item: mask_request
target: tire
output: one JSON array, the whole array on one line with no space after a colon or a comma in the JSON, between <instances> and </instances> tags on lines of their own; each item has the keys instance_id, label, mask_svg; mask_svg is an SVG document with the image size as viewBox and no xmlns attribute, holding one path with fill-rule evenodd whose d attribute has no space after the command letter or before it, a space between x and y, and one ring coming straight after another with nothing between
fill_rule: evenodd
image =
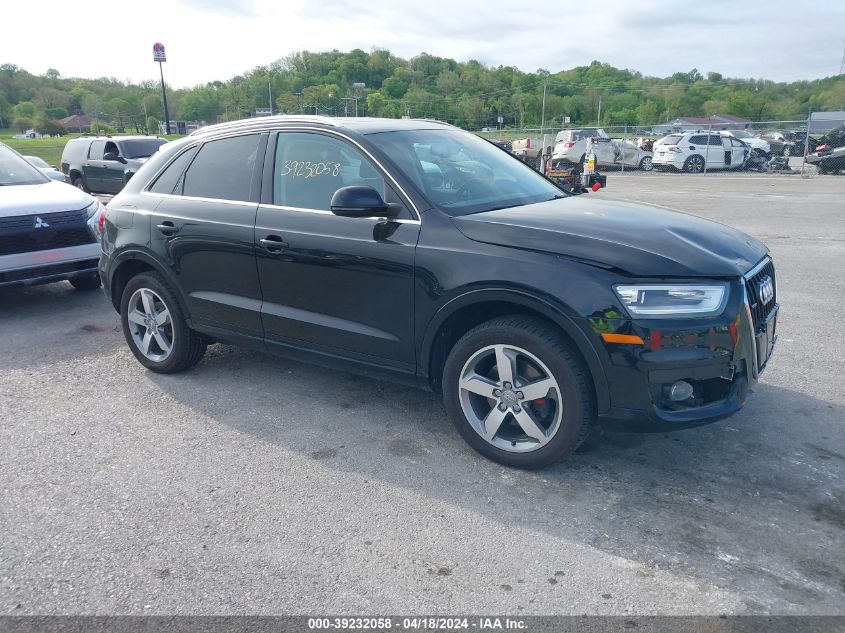
<instances>
[{"instance_id":1,"label":"tire","mask_svg":"<svg viewBox=\"0 0 845 633\"><path fill-rule=\"evenodd\" d=\"M94 274L85 276L71 278L69 281L76 290L85 291L95 290L101 286L101 280L99 274Z\"/></svg>"},{"instance_id":2,"label":"tire","mask_svg":"<svg viewBox=\"0 0 845 633\"><path fill-rule=\"evenodd\" d=\"M91 193L85 184L81 176L82 175L76 175L72 177L71 185L87 193Z\"/></svg>"},{"instance_id":3,"label":"tire","mask_svg":"<svg viewBox=\"0 0 845 633\"><path fill-rule=\"evenodd\" d=\"M704 158L698 155L694 155L685 160L683 167L683 171L689 173L703 173L705 164Z\"/></svg>"},{"instance_id":4,"label":"tire","mask_svg":"<svg viewBox=\"0 0 845 633\"><path fill-rule=\"evenodd\" d=\"M646 156L641 159L638 166L641 171L652 171L654 167L652 163L652 158Z\"/></svg>"},{"instance_id":5,"label":"tire","mask_svg":"<svg viewBox=\"0 0 845 633\"><path fill-rule=\"evenodd\" d=\"M121 325L128 345L139 362L152 371L165 374L181 372L197 364L205 353L207 341L203 336L189 328L175 293L157 272L144 272L130 279L123 291L120 305ZM149 318L152 313L158 320L144 323L144 319ZM145 354L142 348L146 338L148 350ZM130 309L133 315L134 322L130 320ZM146 309L148 305L152 305L151 310Z\"/></svg>"},{"instance_id":6,"label":"tire","mask_svg":"<svg viewBox=\"0 0 845 633\"><path fill-rule=\"evenodd\" d=\"M540 319L516 315L496 318L473 328L456 343L448 355L443 372L443 395L446 411L459 433L470 446L485 457L506 466L525 469L541 468L556 462L575 451L587 437L595 419L595 407L591 377L579 356L555 329ZM511 374L512 382L499 372L497 361L502 358ZM482 434L486 423L493 433L486 437Z\"/></svg>"}]
</instances>

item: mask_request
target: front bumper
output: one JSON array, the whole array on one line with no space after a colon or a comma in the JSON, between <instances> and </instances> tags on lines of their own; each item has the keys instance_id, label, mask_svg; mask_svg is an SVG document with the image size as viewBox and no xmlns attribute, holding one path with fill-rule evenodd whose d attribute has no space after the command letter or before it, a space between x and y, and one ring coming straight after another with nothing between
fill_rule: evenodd
<instances>
[{"instance_id":1,"label":"front bumper","mask_svg":"<svg viewBox=\"0 0 845 633\"><path fill-rule=\"evenodd\" d=\"M621 344L602 341L606 372L611 393L611 408L599 416L605 420L632 422L646 421L665 429L695 426L725 418L739 411L765 368L776 344L779 307L776 302L769 305L765 318L753 316L746 279L731 285L732 298L721 317L711 319L665 320L587 319L590 326L600 338L605 331L639 337L642 343ZM692 386L693 396L681 402L672 401L670 393L671 386L681 380Z\"/></svg>"},{"instance_id":2,"label":"front bumper","mask_svg":"<svg viewBox=\"0 0 845 633\"><path fill-rule=\"evenodd\" d=\"M64 280L97 272L97 262L100 251L100 244L94 243L55 249L14 254L0 256L0 286L19 285L32 285Z\"/></svg>"}]
</instances>

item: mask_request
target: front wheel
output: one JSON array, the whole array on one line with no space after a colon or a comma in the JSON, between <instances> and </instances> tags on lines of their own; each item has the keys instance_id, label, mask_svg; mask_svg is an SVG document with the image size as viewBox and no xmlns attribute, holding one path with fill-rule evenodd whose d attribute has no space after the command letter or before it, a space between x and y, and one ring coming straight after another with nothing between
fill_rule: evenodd
<instances>
[{"instance_id":1,"label":"front wheel","mask_svg":"<svg viewBox=\"0 0 845 633\"><path fill-rule=\"evenodd\" d=\"M474 449L489 459L511 467L530 469L540 468L558 461L571 453L586 439L595 417L595 407L589 374L579 357L554 327L539 319L520 316L495 318L469 331L455 344L446 361L443 376L443 397L447 413L461 435Z\"/></svg>"},{"instance_id":2,"label":"front wheel","mask_svg":"<svg viewBox=\"0 0 845 633\"><path fill-rule=\"evenodd\" d=\"M188 327L181 307L174 293L159 274L151 272L137 275L127 283L121 298L121 319L123 332L131 351L142 365L158 373L176 373L187 369L199 362L205 352L207 345L206 339Z\"/></svg>"},{"instance_id":3,"label":"front wheel","mask_svg":"<svg viewBox=\"0 0 845 633\"><path fill-rule=\"evenodd\" d=\"M651 171L653 168L652 157L643 157L639 163L639 169L643 171Z\"/></svg>"}]
</instances>

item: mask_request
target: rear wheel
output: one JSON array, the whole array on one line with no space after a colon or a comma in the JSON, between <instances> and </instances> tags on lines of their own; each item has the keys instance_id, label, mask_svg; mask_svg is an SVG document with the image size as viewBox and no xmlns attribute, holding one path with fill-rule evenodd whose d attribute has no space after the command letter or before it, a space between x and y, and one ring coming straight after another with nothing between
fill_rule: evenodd
<instances>
[{"instance_id":1,"label":"rear wheel","mask_svg":"<svg viewBox=\"0 0 845 633\"><path fill-rule=\"evenodd\" d=\"M639 169L643 171L650 171L653 169L652 158L650 157L643 157L639 163Z\"/></svg>"},{"instance_id":2,"label":"rear wheel","mask_svg":"<svg viewBox=\"0 0 845 633\"><path fill-rule=\"evenodd\" d=\"M148 271L133 277L124 288L121 300L121 319L124 335L131 350L142 365L158 373L174 373L186 370L199 362L206 350L207 342L203 336L189 328L175 294L159 274Z\"/></svg>"},{"instance_id":3,"label":"rear wheel","mask_svg":"<svg viewBox=\"0 0 845 633\"><path fill-rule=\"evenodd\" d=\"M490 459L508 466L530 469L544 467L570 454L586 439L595 416L590 376L579 357L555 329L541 320L520 315L493 319L469 331L455 344L446 361L443 377L444 404L451 420L464 439L477 451Z\"/></svg>"},{"instance_id":4,"label":"rear wheel","mask_svg":"<svg viewBox=\"0 0 845 633\"><path fill-rule=\"evenodd\" d=\"M688 158L684 163L683 170L689 173L702 173L705 165L704 158L697 155L695 155Z\"/></svg>"},{"instance_id":5,"label":"rear wheel","mask_svg":"<svg viewBox=\"0 0 845 633\"><path fill-rule=\"evenodd\" d=\"M84 291L95 290L101 286L101 280L99 274L94 274L85 276L71 278L69 281L76 290Z\"/></svg>"},{"instance_id":6,"label":"rear wheel","mask_svg":"<svg viewBox=\"0 0 845 633\"><path fill-rule=\"evenodd\" d=\"M87 193L90 193L89 189L85 185L85 184L81 176L77 174L72 177L71 185Z\"/></svg>"}]
</instances>

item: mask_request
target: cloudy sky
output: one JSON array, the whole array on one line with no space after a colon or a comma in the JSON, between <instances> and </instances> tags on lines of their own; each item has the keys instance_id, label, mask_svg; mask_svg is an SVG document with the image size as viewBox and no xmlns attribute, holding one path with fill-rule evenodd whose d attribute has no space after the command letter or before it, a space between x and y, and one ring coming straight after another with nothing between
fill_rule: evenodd
<instances>
[{"instance_id":1,"label":"cloudy sky","mask_svg":"<svg viewBox=\"0 0 845 633\"><path fill-rule=\"evenodd\" d=\"M589 2L474 0L427 0L407 3L402 0L146 0L142 2L83 0L72 5L63 0L4 3L0 63L13 63L39 75L52 66L64 76L113 77L135 81L158 78L158 69L152 60L152 44L158 40L166 45L168 58L164 73L169 84L182 87L230 77L302 49L319 50L384 47L405 58L423 52L464 60L473 58L490 65L514 65L529 72L543 67L553 72L599 60L659 77L696 68L703 73L716 70L726 76L790 80L818 78L838 74L845 43L845 0L600 0L592 13Z\"/></svg>"}]
</instances>

